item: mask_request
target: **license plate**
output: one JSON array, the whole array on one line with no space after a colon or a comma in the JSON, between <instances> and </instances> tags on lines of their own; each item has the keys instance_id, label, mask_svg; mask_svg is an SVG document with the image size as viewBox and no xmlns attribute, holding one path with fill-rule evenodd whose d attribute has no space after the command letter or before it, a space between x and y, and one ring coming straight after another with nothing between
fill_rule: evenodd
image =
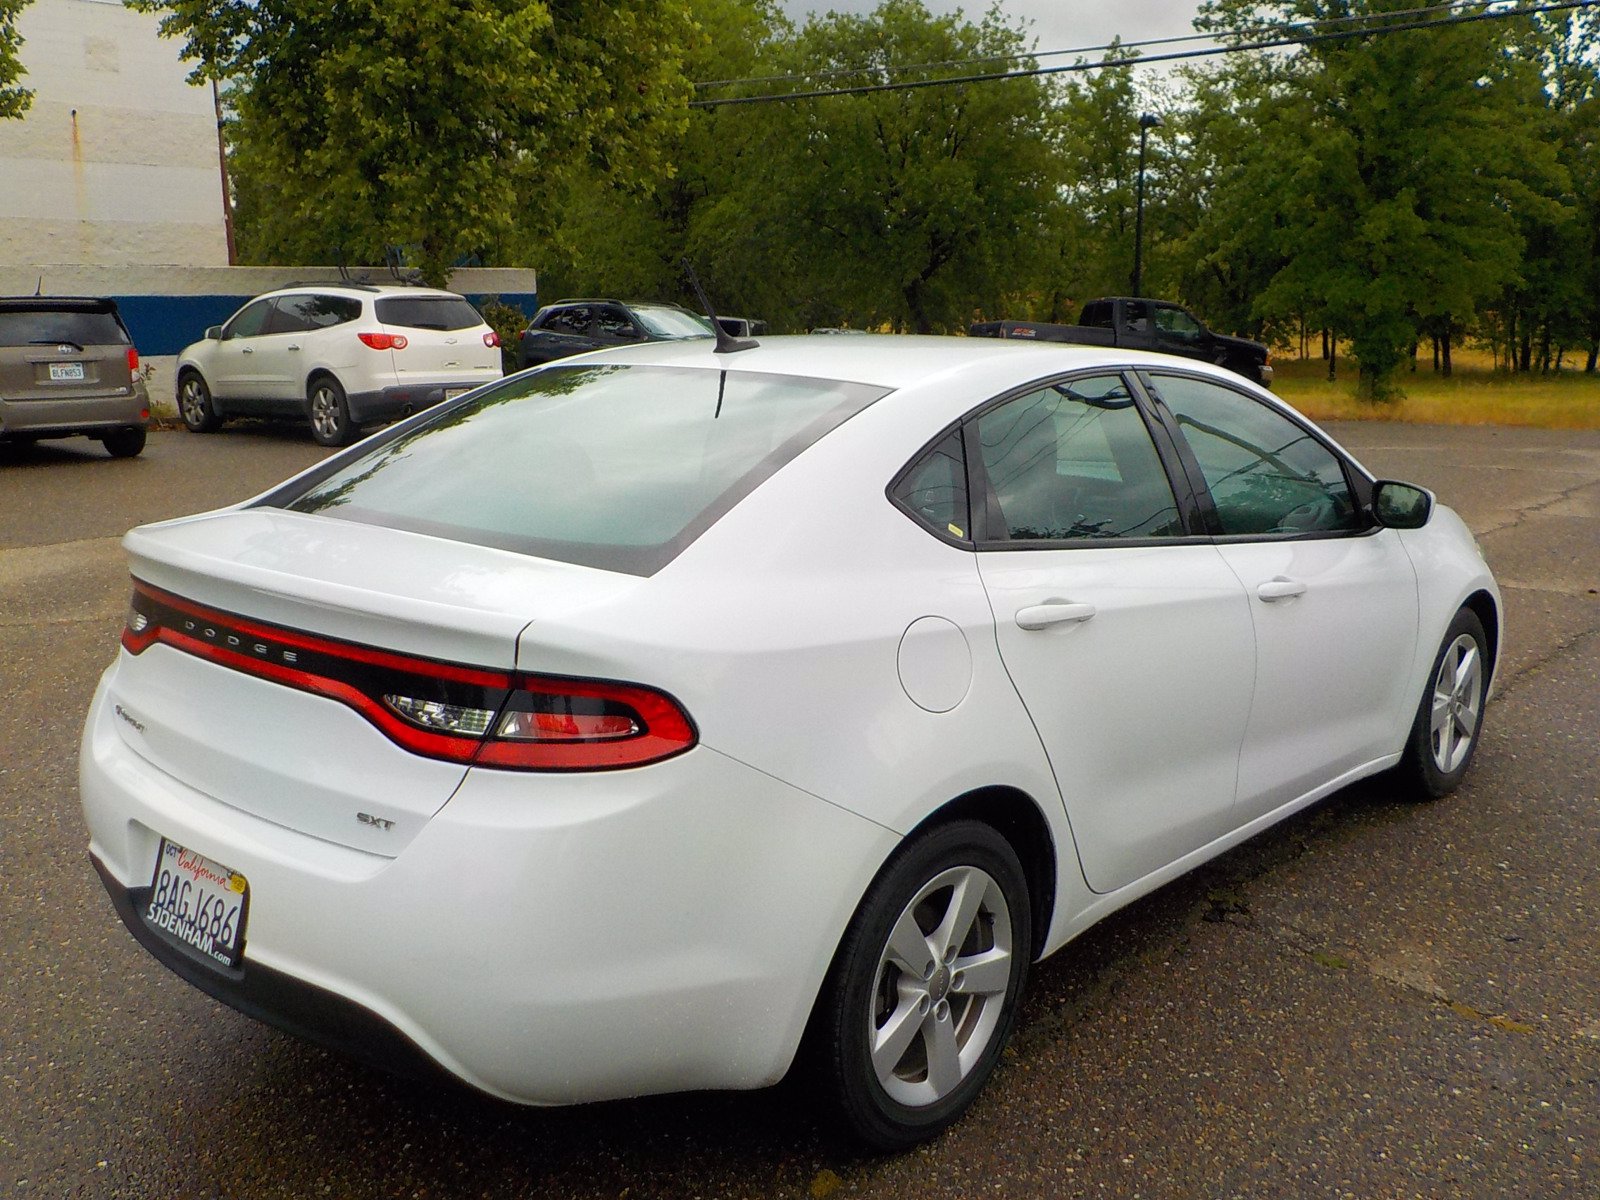
<instances>
[{"instance_id":1,"label":"license plate","mask_svg":"<svg viewBox=\"0 0 1600 1200\"><path fill-rule=\"evenodd\" d=\"M85 377L84 364L77 362L71 363L49 363L49 377L51 381L82 381Z\"/></svg>"},{"instance_id":2,"label":"license plate","mask_svg":"<svg viewBox=\"0 0 1600 1200\"><path fill-rule=\"evenodd\" d=\"M473 389L470 387L448 387L444 389L444 399L448 401L465 394Z\"/></svg>"},{"instance_id":3,"label":"license plate","mask_svg":"<svg viewBox=\"0 0 1600 1200\"><path fill-rule=\"evenodd\" d=\"M225 966L236 966L241 956L249 892L245 876L167 839L162 840L143 917L152 930Z\"/></svg>"}]
</instances>

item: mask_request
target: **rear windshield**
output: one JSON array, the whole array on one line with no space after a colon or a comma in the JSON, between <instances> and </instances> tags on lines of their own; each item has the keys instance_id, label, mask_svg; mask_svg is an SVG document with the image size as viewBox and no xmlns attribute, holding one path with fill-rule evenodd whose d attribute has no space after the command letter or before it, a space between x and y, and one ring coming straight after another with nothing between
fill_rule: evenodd
<instances>
[{"instance_id":1,"label":"rear windshield","mask_svg":"<svg viewBox=\"0 0 1600 1200\"><path fill-rule=\"evenodd\" d=\"M114 312L64 309L46 310L12 311L0 310L0 346L13 347L40 345L72 344L80 347L130 344L130 339Z\"/></svg>"},{"instance_id":2,"label":"rear windshield","mask_svg":"<svg viewBox=\"0 0 1600 1200\"><path fill-rule=\"evenodd\" d=\"M884 394L887 389L837 381L711 369L614 365L557 366L508 380L384 438L371 450L264 502L292 510L387 526L636 575L650 575L668 562L767 477L813 442Z\"/></svg>"},{"instance_id":3,"label":"rear windshield","mask_svg":"<svg viewBox=\"0 0 1600 1200\"><path fill-rule=\"evenodd\" d=\"M382 324L411 328L439 330L456 330L472 328L484 323L482 317L468 301L459 297L402 296L381 298L375 304L377 318Z\"/></svg>"},{"instance_id":4,"label":"rear windshield","mask_svg":"<svg viewBox=\"0 0 1600 1200\"><path fill-rule=\"evenodd\" d=\"M653 337L668 339L715 336L706 319L679 309L650 306L637 306L632 310L638 320Z\"/></svg>"}]
</instances>

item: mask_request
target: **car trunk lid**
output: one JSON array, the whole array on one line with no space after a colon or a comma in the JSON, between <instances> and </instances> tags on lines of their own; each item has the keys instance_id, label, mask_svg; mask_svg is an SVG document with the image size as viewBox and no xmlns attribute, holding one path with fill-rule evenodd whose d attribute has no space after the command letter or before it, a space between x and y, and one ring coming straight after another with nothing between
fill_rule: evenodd
<instances>
[{"instance_id":1,"label":"car trunk lid","mask_svg":"<svg viewBox=\"0 0 1600 1200\"><path fill-rule=\"evenodd\" d=\"M137 586L125 647L109 685L118 734L135 752L165 772L222 803L323 839L385 855L396 855L452 795L467 770L466 761L419 752L435 735L415 730L398 713L413 675L468 691L508 675L515 665L518 636L530 618L603 601L639 580L409 532L265 508L230 511L134 530L125 540Z\"/></svg>"}]
</instances>

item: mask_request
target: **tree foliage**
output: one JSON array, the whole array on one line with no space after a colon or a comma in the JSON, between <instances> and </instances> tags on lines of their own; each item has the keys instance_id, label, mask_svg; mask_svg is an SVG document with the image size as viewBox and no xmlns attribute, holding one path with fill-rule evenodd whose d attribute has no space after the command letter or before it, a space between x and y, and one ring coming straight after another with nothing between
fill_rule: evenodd
<instances>
[{"instance_id":1,"label":"tree foliage","mask_svg":"<svg viewBox=\"0 0 1600 1200\"><path fill-rule=\"evenodd\" d=\"M252 253L270 260L334 258L379 261L392 246L410 247L426 278L441 280L452 264L468 256L492 256L529 222L547 225L566 184L581 172L614 189L639 189L671 167L662 150L682 123L687 89L680 52L692 29L686 0L347 0L335 6L318 0L128 0L141 10L161 12L163 33L185 39L185 57L197 63L196 74L227 85L241 217Z\"/></svg>"},{"instance_id":2,"label":"tree foliage","mask_svg":"<svg viewBox=\"0 0 1600 1200\"><path fill-rule=\"evenodd\" d=\"M23 41L17 29L17 21L22 10L32 0L0 0L0 119L21 117L31 105L32 92L19 82L26 73L20 59L20 49Z\"/></svg>"}]
</instances>

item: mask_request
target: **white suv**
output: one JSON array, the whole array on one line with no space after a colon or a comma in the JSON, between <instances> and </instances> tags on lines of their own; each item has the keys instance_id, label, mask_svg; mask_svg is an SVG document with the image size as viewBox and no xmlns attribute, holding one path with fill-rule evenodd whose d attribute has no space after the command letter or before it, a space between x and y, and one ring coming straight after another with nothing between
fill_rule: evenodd
<instances>
[{"instance_id":1,"label":"white suv","mask_svg":"<svg viewBox=\"0 0 1600 1200\"><path fill-rule=\"evenodd\" d=\"M221 326L214 326L180 355L176 380L179 415L192 432L212 432L230 417L309 417L314 438L323 445L344 445L354 440L363 424L392 420L502 377L500 339L468 301L455 293L401 285L311 284L277 290L253 299Z\"/></svg>"}]
</instances>

